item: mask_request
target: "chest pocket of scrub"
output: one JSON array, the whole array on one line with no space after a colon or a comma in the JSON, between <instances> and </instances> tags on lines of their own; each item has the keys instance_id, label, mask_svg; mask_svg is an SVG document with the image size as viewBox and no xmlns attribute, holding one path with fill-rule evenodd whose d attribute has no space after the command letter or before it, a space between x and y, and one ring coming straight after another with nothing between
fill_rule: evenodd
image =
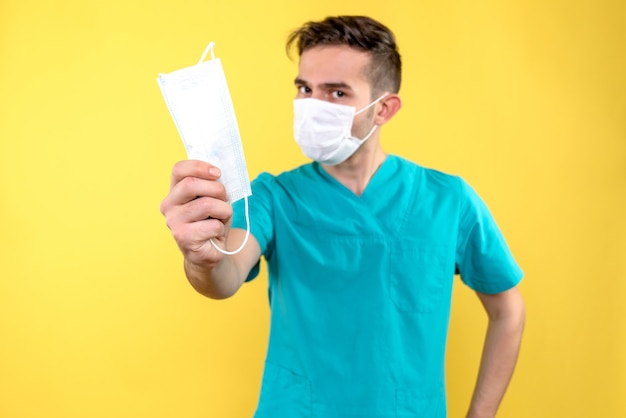
<instances>
[{"instance_id":1,"label":"chest pocket of scrub","mask_svg":"<svg viewBox=\"0 0 626 418\"><path fill-rule=\"evenodd\" d=\"M453 275L447 267L445 250L439 247L432 248L414 242L398 240L391 245L389 280L389 287L390 297L399 310L409 313L429 313L438 311L446 307L444 296L450 292Z\"/></svg>"}]
</instances>

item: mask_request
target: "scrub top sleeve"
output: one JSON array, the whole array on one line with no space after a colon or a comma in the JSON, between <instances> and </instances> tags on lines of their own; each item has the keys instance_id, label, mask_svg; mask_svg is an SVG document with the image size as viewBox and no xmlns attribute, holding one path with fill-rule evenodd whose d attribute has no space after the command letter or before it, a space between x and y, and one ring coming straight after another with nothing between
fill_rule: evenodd
<instances>
[{"instance_id":1,"label":"scrub top sleeve","mask_svg":"<svg viewBox=\"0 0 626 418\"><path fill-rule=\"evenodd\" d=\"M464 283L474 290L482 293L493 294L505 291L517 285L523 276L523 272L514 259L503 236L489 210L477 193L463 180L459 178L461 193L459 235L457 243L456 260L457 269Z\"/></svg>"},{"instance_id":2,"label":"scrub top sleeve","mask_svg":"<svg viewBox=\"0 0 626 418\"><path fill-rule=\"evenodd\" d=\"M267 256L270 250L274 235L273 220L272 198L271 188L275 181L275 177L267 173L262 173L251 183L252 195L248 197L248 206L250 226L250 233L256 239L260 246L262 255ZM245 199L240 199L233 204L232 228L238 228L246 230L247 226L245 216ZM251 271L246 281L251 280L257 276L259 272L260 261L259 261Z\"/></svg>"}]
</instances>

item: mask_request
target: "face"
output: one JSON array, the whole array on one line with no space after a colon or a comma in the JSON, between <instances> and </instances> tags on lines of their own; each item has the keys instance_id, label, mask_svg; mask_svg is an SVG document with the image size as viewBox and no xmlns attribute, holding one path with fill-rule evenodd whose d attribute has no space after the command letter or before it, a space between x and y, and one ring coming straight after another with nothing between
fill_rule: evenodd
<instances>
[{"instance_id":1,"label":"face","mask_svg":"<svg viewBox=\"0 0 626 418\"><path fill-rule=\"evenodd\" d=\"M371 59L367 53L355 50L345 45L338 46L320 46L309 49L301 54L299 66L299 73L295 81L297 92L296 98L312 98L355 107L357 111L371 103L371 87L365 73ZM362 138L373 128L374 106L366 111L356 115L352 129L352 135Z\"/></svg>"}]
</instances>

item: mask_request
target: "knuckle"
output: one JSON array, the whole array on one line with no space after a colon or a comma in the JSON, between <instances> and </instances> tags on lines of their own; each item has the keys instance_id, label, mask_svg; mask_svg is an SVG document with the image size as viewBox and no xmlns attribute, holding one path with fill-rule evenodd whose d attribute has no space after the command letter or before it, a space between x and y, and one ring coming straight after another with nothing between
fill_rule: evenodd
<instances>
[{"instance_id":1,"label":"knuckle","mask_svg":"<svg viewBox=\"0 0 626 418\"><path fill-rule=\"evenodd\" d=\"M228 199L228 197L226 189L223 183L219 182L215 182L218 184L219 196L223 198L223 200L227 201Z\"/></svg>"},{"instance_id":2,"label":"knuckle","mask_svg":"<svg viewBox=\"0 0 626 418\"><path fill-rule=\"evenodd\" d=\"M187 240L188 232L187 234L186 228L182 228L178 227L179 228L170 228L171 230L172 235L174 239L178 244L179 246L183 247Z\"/></svg>"},{"instance_id":3,"label":"knuckle","mask_svg":"<svg viewBox=\"0 0 626 418\"><path fill-rule=\"evenodd\" d=\"M167 197L166 199L162 200L159 206L159 209L162 215L166 217L167 217L167 214L169 206L167 201Z\"/></svg>"},{"instance_id":4,"label":"knuckle","mask_svg":"<svg viewBox=\"0 0 626 418\"><path fill-rule=\"evenodd\" d=\"M223 234L223 223L217 219L213 219L208 221L208 228L210 233L212 237L221 237Z\"/></svg>"},{"instance_id":5,"label":"knuckle","mask_svg":"<svg viewBox=\"0 0 626 418\"><path fill-rule=\"evenodd\" d=\"M184 194L197 195L201 194L200 183L200 179L193 177L183 177L179 182L176 187Z\"/></svg>"},{"instance_id":6,"label":"knuckle","mask_svg":"<svg viewBox=\"0 0 626 418\"><path fill-rule=\"evenodd\" d=\"M165 219L165 223L166 225L170 231L174 231L176 228L176 224L172 218L168 216L166 216Z\"/></svg>"},{"instance_id":7,"label":"knuckle","mask_svg":"<svg viewBox=\"0 0 626 418\"><path fill-rule=\"evenodd\" d=\"M181 178L183 171L184 165L184 161L180 161L176 163L175 163L172 169L172 177L173 179L177 179Z\"/></svg>"},{"instance_id":8,"label":"knuckle","mask_svg":"<svg viewBox=\"0 0 626 418\"><path fill-rule=\"evenodd\" d=\"M197 182L197 180L195 177L191 177L187 176L187 177L182 178L179 183L182 187L189 188L193 187Z\"/></svg>"}]
</instances>

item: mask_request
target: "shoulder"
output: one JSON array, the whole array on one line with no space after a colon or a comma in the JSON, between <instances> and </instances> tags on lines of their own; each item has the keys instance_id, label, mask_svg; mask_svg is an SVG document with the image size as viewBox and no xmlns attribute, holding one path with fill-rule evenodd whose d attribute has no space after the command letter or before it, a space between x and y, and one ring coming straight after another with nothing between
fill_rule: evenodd
<instances>
[{"instance_id":1,"label":"shoulder","mask_svg":"<svg viewBox=\"0 0 626 418\"><path fill-rule=\"evenodd\" d=\"M306 164L284 172L277 175L267 172L260 173L252 182L252 188L258 190L266 189L273 190L287 187L288 188L294 185L315 177L315 168L313 164Z\"/></svg>"},{"instance_id":2,"label":"shoulder","mask_svg":"<svg viewBox=\"0 0 626 418\"><path fill-rule=\"evenodd\" d=\"M467 184L460 176L448 173L435 169L423 166L414 162L398 156L390 155L388 157L396 169L397 173L405 179L411 179L416 182L420 188L435 191L440 191L446 193L464 193L464 189Z\"/></svg>"}]
</instances>

